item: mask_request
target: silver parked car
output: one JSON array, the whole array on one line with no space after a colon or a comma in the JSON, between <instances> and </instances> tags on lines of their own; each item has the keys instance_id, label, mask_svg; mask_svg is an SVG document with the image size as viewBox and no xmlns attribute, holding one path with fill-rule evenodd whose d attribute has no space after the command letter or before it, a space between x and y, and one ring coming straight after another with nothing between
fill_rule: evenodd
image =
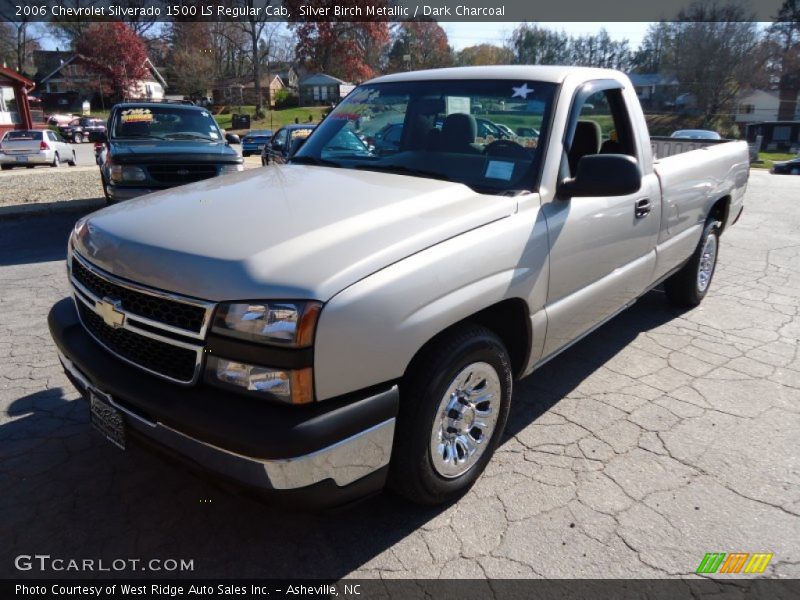
<instances>
[{"instance_id":1,"label":"silver parked car","mask_svg":"<svg viewBox=\"0 0 800 600\"><path fill-rule=\"evenodd\" d=\"M76 165L76 154L74 148L69 144L57 133L51 130L16 130L7 132L0 142L0 168L7 170L16 166L24 166L31 168L37 165L46 165L57 167L63 162L67 162L71 167Z\"/></svg>"},{"instance_id":2,"label":"silver parked car","mask_svg":"<svg viewBox=\"0 0 800 600\"><path fill-rule=\"evenodd\" d=\"M699 129L685 129L683 130L678 130L672 133L670 137L674 138L693 139L718 140L722 139L721 135L716 131Z\"/></svg>"}]
</instances>

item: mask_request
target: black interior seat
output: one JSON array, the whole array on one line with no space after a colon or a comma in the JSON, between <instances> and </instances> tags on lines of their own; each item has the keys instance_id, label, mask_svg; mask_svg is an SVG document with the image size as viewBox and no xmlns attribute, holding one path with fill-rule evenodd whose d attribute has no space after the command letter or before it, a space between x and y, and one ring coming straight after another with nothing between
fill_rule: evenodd
<instances>
[{"instance_id":1,"label":"black interior seat","mask_svg":"<svg viewBox=\"0 0 800 600\"><path fill-rule=\"evenodd\" d=\"M580 120L577 124L574 138L568 154L568 159L570 170L573 175L576 173L578 161L584 156L598 153L600 148L601 132L599 124L594 121L586 121Z\"/></svg>"},{"instance_id":2,"label":"black interior seat","mask_svg":"<svg viewBox=\"0 0 800 600\"><path fill-rule=\"evenodd\" d=\"M440 150L446 152L477 154L481 152L474 145L477 133L477 122L473 116L465 113L454 113L446 117L443 123L440 136L437 144Z\"/></svg>"}]
</instances>

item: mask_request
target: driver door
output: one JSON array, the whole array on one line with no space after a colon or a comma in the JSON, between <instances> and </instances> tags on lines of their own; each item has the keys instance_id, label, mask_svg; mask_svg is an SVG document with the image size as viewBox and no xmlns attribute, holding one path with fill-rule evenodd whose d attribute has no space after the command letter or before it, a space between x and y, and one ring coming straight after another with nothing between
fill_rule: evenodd
<instances>
[{"instance_id":1,"label":"driver door","mask_svg":"<svg viewBox=\"0 0 800 600\"><path fill-rule=\"evenodd\" d=\"M650 282L655 267L655 247L660 224L660 191L655 174L642 175L641 187L636 193L618 196L555 198L543 206L550 238L550 279L546 308L548 324L543 357L548 356L567 345L635 300ZM569 123L561 169L562 177L573 177L580 158L588 154L626 154L639 160L640 152L620 84L606 80L587 83L576 95Z\"/></svg>"}]
</instances>

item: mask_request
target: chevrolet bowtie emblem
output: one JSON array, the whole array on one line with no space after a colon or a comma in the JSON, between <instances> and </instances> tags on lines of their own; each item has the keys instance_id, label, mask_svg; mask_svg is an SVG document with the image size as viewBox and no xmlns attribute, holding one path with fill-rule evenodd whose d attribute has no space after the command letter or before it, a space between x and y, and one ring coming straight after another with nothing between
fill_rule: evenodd
<instances>
[{"instance_id":1,"label":"chevrolet bowtie emblem","mask_svg":"<svg viewBox=\"0 0 800 600\"><path fill-rule=\"evenodd\" d=\"M96 302L95 307L96 311L107 325L113 328L117 328L122 327L125 321L125 314L121 310L121 301L108 297L106 297Z\"/></svg>"}]
</instances>

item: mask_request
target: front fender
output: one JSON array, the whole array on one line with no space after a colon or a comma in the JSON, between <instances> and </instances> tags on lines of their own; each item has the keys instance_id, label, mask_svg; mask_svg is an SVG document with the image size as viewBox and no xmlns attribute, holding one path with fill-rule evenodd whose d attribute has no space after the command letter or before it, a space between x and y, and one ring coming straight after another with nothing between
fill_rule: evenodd
<instances>
[{"instance_id":1,"label":"front fender","mask_svg":"<svg viewBox=\"0 0 800 600\"><path fill-rule=\"evenodd\" d=\"M543 306L546 298L548 272L546 227L536 202L535 209L522 210L510 216L449 239L415 254L355 283L332 298L323 308L316 333L314 367L316 397L321 400L400 378L419 349L441 331L487 307L510 298L521 298L528 304L531 314Z\"/></svg>"}]
</instances>

